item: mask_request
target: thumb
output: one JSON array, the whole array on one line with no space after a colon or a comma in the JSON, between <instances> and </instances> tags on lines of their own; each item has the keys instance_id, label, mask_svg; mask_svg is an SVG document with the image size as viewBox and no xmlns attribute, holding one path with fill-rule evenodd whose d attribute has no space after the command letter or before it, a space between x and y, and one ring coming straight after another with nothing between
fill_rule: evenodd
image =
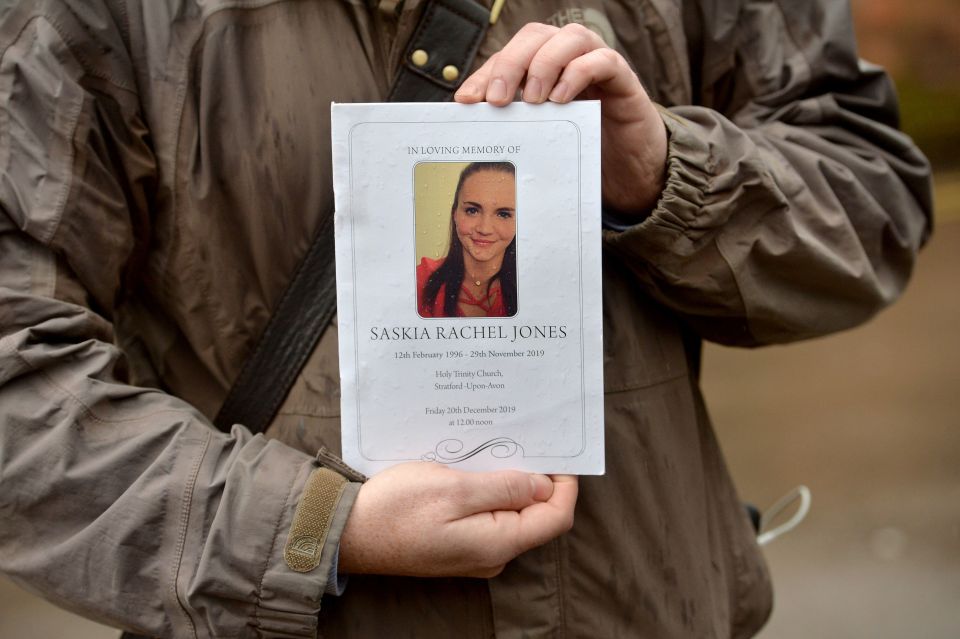
<instances>
[{"instance_id":1,"label":"thumb","mask_svg":"<svg viewBox=\"0 0 960 639\"><path fill-rule=\"evenodd\" d=\"M549 500L553 496L554 484L547 475L526 473L518 471L496 471L484 473L466 473L463 479L460 507L463 516L484 512L503 510L519 511L531 505Z\"/></svg>"}]
</instances>

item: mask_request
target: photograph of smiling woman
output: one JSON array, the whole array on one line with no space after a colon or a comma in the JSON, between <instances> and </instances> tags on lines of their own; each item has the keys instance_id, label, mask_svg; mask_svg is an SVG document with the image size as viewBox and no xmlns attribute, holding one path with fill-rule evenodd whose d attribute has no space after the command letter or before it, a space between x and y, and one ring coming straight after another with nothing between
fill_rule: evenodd
<instances>
[{"instance_id":1,"label":"photograph of smiling woman","mask_svg":"<svg viewBox=\"0 0 960 639\"><path fill-rule=\"evenodd\" d=\"M450 212L450 231L447 255L438 261L423 257L417 268L418 310L421 317L510 317L517 313L516 253L515 166L508 162L474 162L465 167L459 177Z\"/></svg>"}]
</instances>

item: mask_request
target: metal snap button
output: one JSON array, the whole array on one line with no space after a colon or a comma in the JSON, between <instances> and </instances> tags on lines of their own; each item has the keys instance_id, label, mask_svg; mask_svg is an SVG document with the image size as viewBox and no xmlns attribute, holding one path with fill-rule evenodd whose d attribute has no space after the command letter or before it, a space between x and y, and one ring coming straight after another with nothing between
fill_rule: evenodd
<instances>
[{"instance_id":1,"label":"metal snap button","mask_svg":"<svg viewBox=\"0 0 960 639\"><path fill-rule=\"evenodd\" d=\"M443 68L442 73L443 78L448 82L452 82L456 80L459 76L459 72L458 68L452 65L448 65Z\"/></svg>"},{"instance_id":2,"label":"metal snap button","mask_svg":"<svg viewBox=\"0 0 960 639\"><path fill-rule=\"evenodd\" d=\"M429 57L428 53L425 50L419 49L414 51L411 55L411 61L414 65L418 67L422 67L428 63Z\"/></svg>"}]
</instances>

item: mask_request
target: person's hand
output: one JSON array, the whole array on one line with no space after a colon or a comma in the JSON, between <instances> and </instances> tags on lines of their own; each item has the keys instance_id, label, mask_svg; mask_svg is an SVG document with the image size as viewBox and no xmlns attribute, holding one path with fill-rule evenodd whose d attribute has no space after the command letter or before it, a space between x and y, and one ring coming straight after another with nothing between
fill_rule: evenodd
<instances>
[{"instance_id":1,"label":"person's hand","mask_svg":"<svg viewBox=\"0 0 960 639\"><path fill-rule=\"evenodd\" d=\"M421 576L492 577L499 573L507 562L523 552L544 543L570 529L578 491L578 478L571 476L548 476L514 471L475 473L459 471L434 463L412 462L398 465L374 476L360 489L341 538L339 572Z\"/></svg>"},{"instance_id":2,"label":"person's hand","mask_svg":"<svg viewBox=\"0 0 960 639\"><path fill-rule=\"evenodd\" d=\"M655 205L664 186L667 145L666 129L659 113L647 95L636 75L621 55L608 47L597 34L578 24L572 24L559 28L531 22L525 26L497 53L465 81L455 95L455 101L462 103L488 102L498 106L509 104L523 83L522 100L531 103L553 102L566 103L578 97L601 100L602 152L602 187L605 202L624 214L643 214Z\"/></svg>"}]
</instances>

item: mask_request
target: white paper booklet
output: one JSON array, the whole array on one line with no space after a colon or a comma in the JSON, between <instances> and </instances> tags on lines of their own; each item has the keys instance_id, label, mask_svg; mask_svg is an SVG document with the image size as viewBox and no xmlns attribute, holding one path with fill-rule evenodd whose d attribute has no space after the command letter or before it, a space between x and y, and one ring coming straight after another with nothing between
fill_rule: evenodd
<instances>
[{"instance_id":1,"label":"white paper booklet","mask_svg":"<svg viewBox=\"0 0 960 639\"><path fill-rule=\"evenodd\" d=\"M600 232L600 127L598 102L580 102L563 106L514 104L505 108L451 104L336 104L332 110L338 312L343 458L368 475L407 460L430 460L469 470L515 469L551 473L602 474L604 470Z\"/></svg>"}]
</instances>

